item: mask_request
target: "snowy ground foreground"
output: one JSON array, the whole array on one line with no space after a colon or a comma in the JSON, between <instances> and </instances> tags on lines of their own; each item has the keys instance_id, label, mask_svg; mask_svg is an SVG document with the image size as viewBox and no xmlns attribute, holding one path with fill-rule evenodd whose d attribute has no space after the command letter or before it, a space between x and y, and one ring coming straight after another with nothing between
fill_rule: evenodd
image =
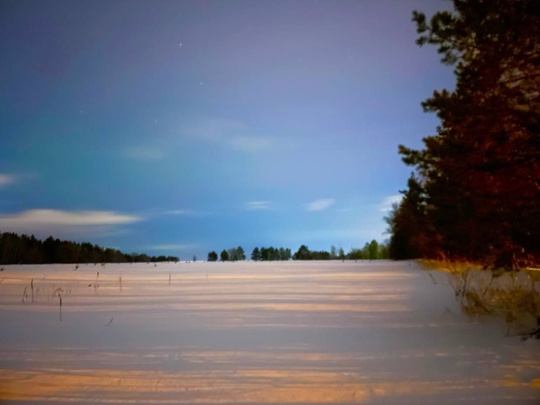
<instances>
[{"instance_id":1,"label":"snowy ground foreground","mask_svg":"<svg viewBox=\"0 0 540 405\"><path fill-rule=\"evenodd\" d=\"M470 322L461 314L445 273L433 273L437 283L414 264L385 262L325 262L247 263L121 264L83 265L75 271L73 265L29 266L5 266L0 275L0 403L149 403L160 404L193 403L293 403L452 404L457 403L492 404L540 404L540 353L538 341L505 337L506 327L498 322Z\"/></svg>"}]
</instances>

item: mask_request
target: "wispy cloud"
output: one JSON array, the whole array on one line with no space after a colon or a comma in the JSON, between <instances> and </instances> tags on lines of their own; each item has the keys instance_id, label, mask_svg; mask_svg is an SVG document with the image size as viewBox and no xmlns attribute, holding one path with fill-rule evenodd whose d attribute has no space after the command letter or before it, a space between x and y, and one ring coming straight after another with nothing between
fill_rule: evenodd
<instances>
[{"instance_id":1,"label":"wispy cloud","mask_svg":"<svg viewBox=\"0 0 540 405\"><path fill-rule=\"evenodd\" d=\"M237 120L219 119L207 119L196 123L186 128L186 130L191 136L210 141L218 141L225 138L229 138L233 135L247 131L246 125L242 122Z\"/></svg>"},{"instance_id":2,"label":"wispy cloud","mask_svg":"<svg viewBox=\"0 0 540 405\"><path fill-rule=\"evenodd\" d=\"M236 136L227 141L231 148L247 153L256 153L271 147L272 143L271 139L267 137L255 136Z\"/></svg>"},{"instance_id":3,"label":"wispy cloud","mask_svg":"<svg viewBox=\"0 0 540 405\"><path fill-rule=\"evenodd\" d=\"M395 194L397 195L392 195L385 197L379 205L379 211L382 212L387 212L391 210L392 209L392 205L396 203L400 203L404 195L400 194Z\"/></svg>"},{"instance_id":4,"label":"wispy cloud","mask_svg":"<svg viewBox=\"0 0 540 405\"><path fill-rule=\"evenodd\" d=\"M307 211L320 211L325 210L331 206L335 203L335 199L331 198L326 198L328 199L320 199L310 202L306 207Z\"/></svg>"},{"instance_id":5,"label":"wispy cloud","mask_svg":"<svg viewBox=\"0 0 540 405\"><path fill-rule=\"evenodd\" d=\"M124 154L129 158L139 160L154 161L163 159L166 153L162 149L154 147L144 146L139 146L137 147L131 147L124 150Z\"/></svg>"},{"instance_id":6,"label":"wispy cloud","mask_svg":"<svg viewBox=\"0 0 540 405\"><path fill-rule=\"evenodd\" d=\"M148 248L153 250L174 251L191 250L197 248L197 244L188 244L180 243L178 244L167 244L153 245L148 247Z\"/></svg>"},{"instance_id":7,"label":"wispy cloud","mask_svg":"<svg viewBox=\"0 0 540 405\"><path fill-rule=\"evenodd\" d=\"M271 210L273 204L269 201L250 201L246 203L246 208L249 210L254 211L267 210Z\"/></svg>"},{"instance_id":8,"label":"wispy cloud","mask_svg":"<svg viewBox=\"0 0 540 405\"><path fill-rule=\"evenodd\" d=\"M274 142L273 138L265 136L255 135L250 132L252 132L243 122L234 120L223 120L209 119L193 125L185 129L184 132L188 133L191 137L208 142L219 147L224 147L250 154L256 153L271 148Z\"/></svg>"},{"instance_id":9,"label":"wispy cloud","mask_svg":"<svg viewBox=\"0 0 540 405\"><path fill-rule=\"evenodd\" d=\"M140 221L144 218L137 216L118 213L111 211L70 211L50 209L36 209L24 211L16 214L0 214L0 227L3 231L24 232L29 232L39 234L46 232L58 234L73 233L73 231L99 227L110 227L106 230L109 231L111 226L127 225L136 222Z\"/></svg>"},{"instance_id":10,"label":"wispy cloud","mask_svg":"<svg viewBox=\"0 0 540 405\"><path fill-rule=\"evenodd\" d=\"M206 216L211 214L210 212L206 211L202 211L187 209L179 209L175 210L168 210L163 212L162 214L165 215L184 216L189 217L193 217Z\"/></svg>"},{"instance_id":11,"label":"wispy cloud","mask_svg":"<svg viewBox=\"0 0 540 405\"><path fill-rule=\"evenodd\" d=\"M4 174L0 173L0 187L6 186L10 184L12 184L16 182L16 177L12 175Z\"/></svg>"}]
</instances>

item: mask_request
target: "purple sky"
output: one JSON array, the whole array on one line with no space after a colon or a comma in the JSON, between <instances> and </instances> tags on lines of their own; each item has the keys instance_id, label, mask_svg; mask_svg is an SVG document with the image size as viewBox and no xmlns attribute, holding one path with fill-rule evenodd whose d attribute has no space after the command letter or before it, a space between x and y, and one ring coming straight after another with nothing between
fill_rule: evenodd
<instances>
[{"instance_id":1,"label":"purple sky","mask_svg":"<svg viewBox=\"0 0 540 405\"><path fill-rule=\"evenodd\" d=\"M400 162L397 144L420 147L422 138L435 132L437 117L422 112L420 103L436 89L453 87L453 71L441 64L434 48L418 48L411 15L414 8L430 14L450 6L448 2L428 0L282 1L23 1L0 1L0 230L86 241L123 250L203 258L208 251L242 245L247 252L256 246L285 246L295 251L302 243L314 249L361 247L369 239L385 240L383 215L405 186L411 170Z\"/></svg>"}]
</instances>

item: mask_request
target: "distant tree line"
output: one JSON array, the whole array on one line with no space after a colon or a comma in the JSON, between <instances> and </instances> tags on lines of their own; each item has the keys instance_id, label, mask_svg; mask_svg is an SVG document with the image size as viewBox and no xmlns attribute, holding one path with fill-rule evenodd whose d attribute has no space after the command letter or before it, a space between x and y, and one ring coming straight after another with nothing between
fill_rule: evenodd
<instances>
[{"instance_id":1,"label":"distant tree line","mask_svg":"<svg viewBox=\"0 0 540 405\"><path fill-rule=\"evenodd\" d=\"M375 239L370 242L365 244L362 249L352 248L346 255L342 247L338 249L334 246L331 247L330 251L311 251L306 245L302 245L293 256L293 260L372 260L389 259L388 243L378 243Z\"/></svg>"},{"instance_id":2,"label":"distant tree line","mask_svg":"<svg viewBox=\"0 0 540 405\"><path fill-rule=\"evenodd\" d=\"M365 244L362 249L353 248L346 254L342 248L331 247L330 251L312 251L305 245L300 246L297 252L292 254L291 249L280 247L281 248L269 247L255 247L252 252L250 257L252 261L275 261L302 260L368 260L389 259L388 243L378 243L375 239L370 242ZM219 258L216 251L209 252L207 259L210 262L218 261L218 257L222 262L231 261L238 261L247 260L243 249L240 245L239 247L221 251Z\"/></svg>"},{"instance_id":3,"label":"distant tree line","mask_svg":"<svg viewBox=\"0 0 540 405\"><path fill-rule=\"evenodd\" d=\"M262 248L255 247L252 252L251 256L251 260L256 261L286 261L292 258L291 250L287 248L279 247L281 248L267 247L260 247Z\"/></svg>"},{"instance_id":4,"label":"distant tree line","mask_svg":"<svg viewBox=\"0 0 540 405\"><path fill-rule=\"evenodd\" d=\"M519 0L454 0L454 11L438 12L428 20L424 13L415 11L413 16L419 35L416 43L436 45L443 63L454 67L456 82L453 90L435 91L432 97L421 103L425 111L436 113L440 121L436 134L425 137L423 149L415 150L400 145L399 150L404 162L414 168L400 205L395 205L386 220L389 226L391 257L397 259L425 257L478 262L489 268L515 269L540 266L540 15L537 1Z\"/></svg>"},{"instance_id":5,"label":"distant tree line","mask_svg":"<svg viewBox=\"0 0 540 405\"><path fill-rule=\"evenodd\" d=\"M13 233L0 233L0 264L39 264L62 263L112 263L135 262L162 262L171 261L176 262L180 259L175 256L151 256L135 253L127 254L115 249L102 247L85 242L79 243L55 239L51 236L42 241L35 238L34 235L20 235Z\"/></svg>"},{"instance_id":6,"label":"distant tree line","mask_svg":"<svg viewBox=\"0 0 540 405\"><path fill-rule=\"evenodd\" d=\"M224 250L221 252L219 257L222 262L229 261L242 261L246 259L244 249L240 246L237 247ZM207 257L207 261L214 262L218 260L218 254L214 251L209 252Z\"/></svg>"}]
</instances>

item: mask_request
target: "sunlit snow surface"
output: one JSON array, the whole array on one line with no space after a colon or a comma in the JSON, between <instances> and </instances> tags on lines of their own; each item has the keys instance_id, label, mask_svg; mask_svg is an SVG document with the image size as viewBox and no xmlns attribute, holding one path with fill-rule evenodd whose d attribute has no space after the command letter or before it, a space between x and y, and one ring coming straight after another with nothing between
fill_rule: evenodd
<instances>
[{"instance_id":1,"label":"sunlit snow surface","mask_svg":"<svg viewBox=\"0 0 540 405\"><path fill-rule=\"evenodd\" d=\"M188 403L270 403L477 404L540 404L540 342L505 336L507 327L496 321L472 322L462 315L445 273L433 273L435 281L413 263L359 262L214 263L140 264L75 265L7 266L0 274L0 403L144 403L165 404Z\"/></svg>"}]
</instances>

